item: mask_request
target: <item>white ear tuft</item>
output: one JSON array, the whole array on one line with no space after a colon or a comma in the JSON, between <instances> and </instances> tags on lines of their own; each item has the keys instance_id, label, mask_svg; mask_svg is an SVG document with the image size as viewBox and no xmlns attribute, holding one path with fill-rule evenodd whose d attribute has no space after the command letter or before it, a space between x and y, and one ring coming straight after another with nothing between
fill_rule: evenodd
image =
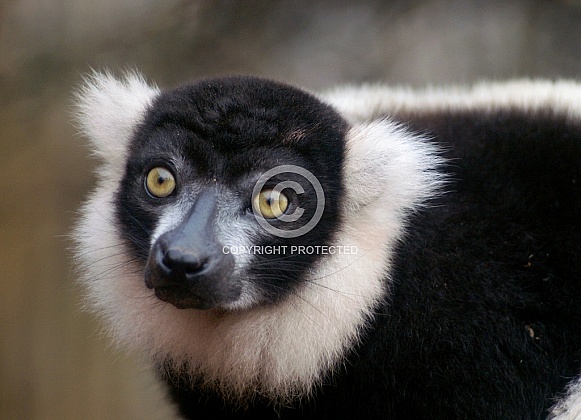
<instances>
[{"instance_id":1,"label":"white ear tuft","mask_svg":"<svg viewBox=\"0 0 581 420\"><path fill-rule=\"evenodd\" d=\"M105 161L116 161L124 158L128 141L135 127L141 120L145 111L152 101L160 92L157 87L148 85L142 75L136 72L127 72L121 80L117 79L109 72L100 73L96 71L86 77L83 84L75 96L76 119L81 132L91 140L95 154Z\"/></svg>"},{"instance_id":2,"label":"white ear tuft","mask_svg":"<svg viewBox=\"0 0 581 420\"><path fill-rule=\"evenodd\" d=\"M346 211L350 213L357 212L363 207L370 207L386 212L412 211L425 204L427 200L438 194L445 180L443 175L437 171L443 160L439 154L438 147L421 136L412 134L396 123L386 120L379 120L354 125L347 134L346 159L344 170L347 190Z\"/></svg>"}]
</instances>

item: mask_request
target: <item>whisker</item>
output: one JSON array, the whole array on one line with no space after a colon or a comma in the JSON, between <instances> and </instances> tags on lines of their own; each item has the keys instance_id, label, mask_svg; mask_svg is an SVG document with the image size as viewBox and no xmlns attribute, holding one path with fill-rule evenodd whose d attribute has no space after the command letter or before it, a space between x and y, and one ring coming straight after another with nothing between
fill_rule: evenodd
<instances>
[{"instance_id":1,"label":"whisker","mask_svg":"<svg viewBox=\"0 0 581 420\"><path fill-rule=\"evenodd\" d=\"M132 254L131 250L122 250L122 251L111 253L100 258L91 260L92 261L82 264L78 263L77 265L78 269L83 270L88 269L101 263L106 260ZM114 249L118 247L117 245L113 245L108 247L104 247L94 251L88 251L84 253L77 253L77 259L86 259L86 257L92 254L106 250L110 250Z\"/></svg>"}]
</instances>

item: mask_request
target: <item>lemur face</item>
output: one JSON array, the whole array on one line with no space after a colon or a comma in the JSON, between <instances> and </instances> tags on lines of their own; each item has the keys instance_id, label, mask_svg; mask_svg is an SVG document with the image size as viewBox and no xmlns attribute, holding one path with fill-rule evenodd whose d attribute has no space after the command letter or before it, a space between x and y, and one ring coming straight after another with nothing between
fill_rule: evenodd
<instances>
[{"instance_id":1,"label":"lemur face","mask_svg":"<svg viewBox=\"0 0 581 420\"><path fill-rule=\"evenodd\" d=\"M328 246L340 220L340 206L344 193L342 171L347 123L333 110L305 92L277 83L251 78L223 78L194 84L161 94L151 104L130 139L125 170L116 193L115 216L118 230L144 268L144 283L158 298L179 308L211 309L239 309L278 301L292 292L307 270L312 270L321 252L299 252L309 246Z\"/></svg>"}]
</instances>

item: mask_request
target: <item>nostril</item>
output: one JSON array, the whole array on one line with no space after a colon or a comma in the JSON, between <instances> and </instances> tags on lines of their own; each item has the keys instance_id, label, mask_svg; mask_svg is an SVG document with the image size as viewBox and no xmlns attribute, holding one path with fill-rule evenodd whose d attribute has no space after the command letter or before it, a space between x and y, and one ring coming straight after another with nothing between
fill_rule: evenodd
<instances>
[{"instance_id":1,"label":"nostril","mask_svg":"<svg viewBox=\"0 0 581 420\"><path fill-rule=\"evenodd\" d=\"M175 281L184 277L188 278L201 273L207 267L207 258L203 256L190 253L185 253L178 249L170 249L163 255L162 262L163 266L167 269L169 276L173 277Z\"/></svg>"},{"instance_id":2,"label":"nostril","mask_svg":"<svg viewBox=\"0 0 581 420\"><path fill-rule=\"evenodd\" d=\"M205 267L206 267L207 263L206 261L195 261L197 262L186 263L184 266L184 273L188 276L194 275L204 271Z\"/></svg>"},{"instance_id":3,"label":"nostril","mask_svg":"<svg viewBox=\"0 0 581 420\"><path fill-rule=\"evenodd\" d=\"M171 270L172 269L179 265L181 260L183 260L183 253L176 249L168 249L163 253L162 258L162 262L164 266Z\"/></svg>"}]
</instances>

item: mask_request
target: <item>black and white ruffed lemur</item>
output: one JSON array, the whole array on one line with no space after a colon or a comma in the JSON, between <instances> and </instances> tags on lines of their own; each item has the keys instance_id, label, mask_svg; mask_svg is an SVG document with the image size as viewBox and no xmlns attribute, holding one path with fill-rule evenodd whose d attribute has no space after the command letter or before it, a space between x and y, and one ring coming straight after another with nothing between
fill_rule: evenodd
<instances>
[{"instance_id":1,"label":"black and white ruffed lemur","mask_svg":"<svg viewBox=\"0 0 581 420\"><path fill-rule=\"evenodd\" d=\"M91 74L77 94L77 121L102 163L97 170L97 186L85 204L74 235L81 278L91 307L101 315L115 340L149 356L156 364L183 416L199 419L231 418L330 419L581 419L581 84L575 82L519 81L477 84L471 87L416 90L380 86L342 87L317 95L271 80L241 76L207 79L163 92L133 72L118 80L107 72Z\"/></svg>"}]
</instances>

